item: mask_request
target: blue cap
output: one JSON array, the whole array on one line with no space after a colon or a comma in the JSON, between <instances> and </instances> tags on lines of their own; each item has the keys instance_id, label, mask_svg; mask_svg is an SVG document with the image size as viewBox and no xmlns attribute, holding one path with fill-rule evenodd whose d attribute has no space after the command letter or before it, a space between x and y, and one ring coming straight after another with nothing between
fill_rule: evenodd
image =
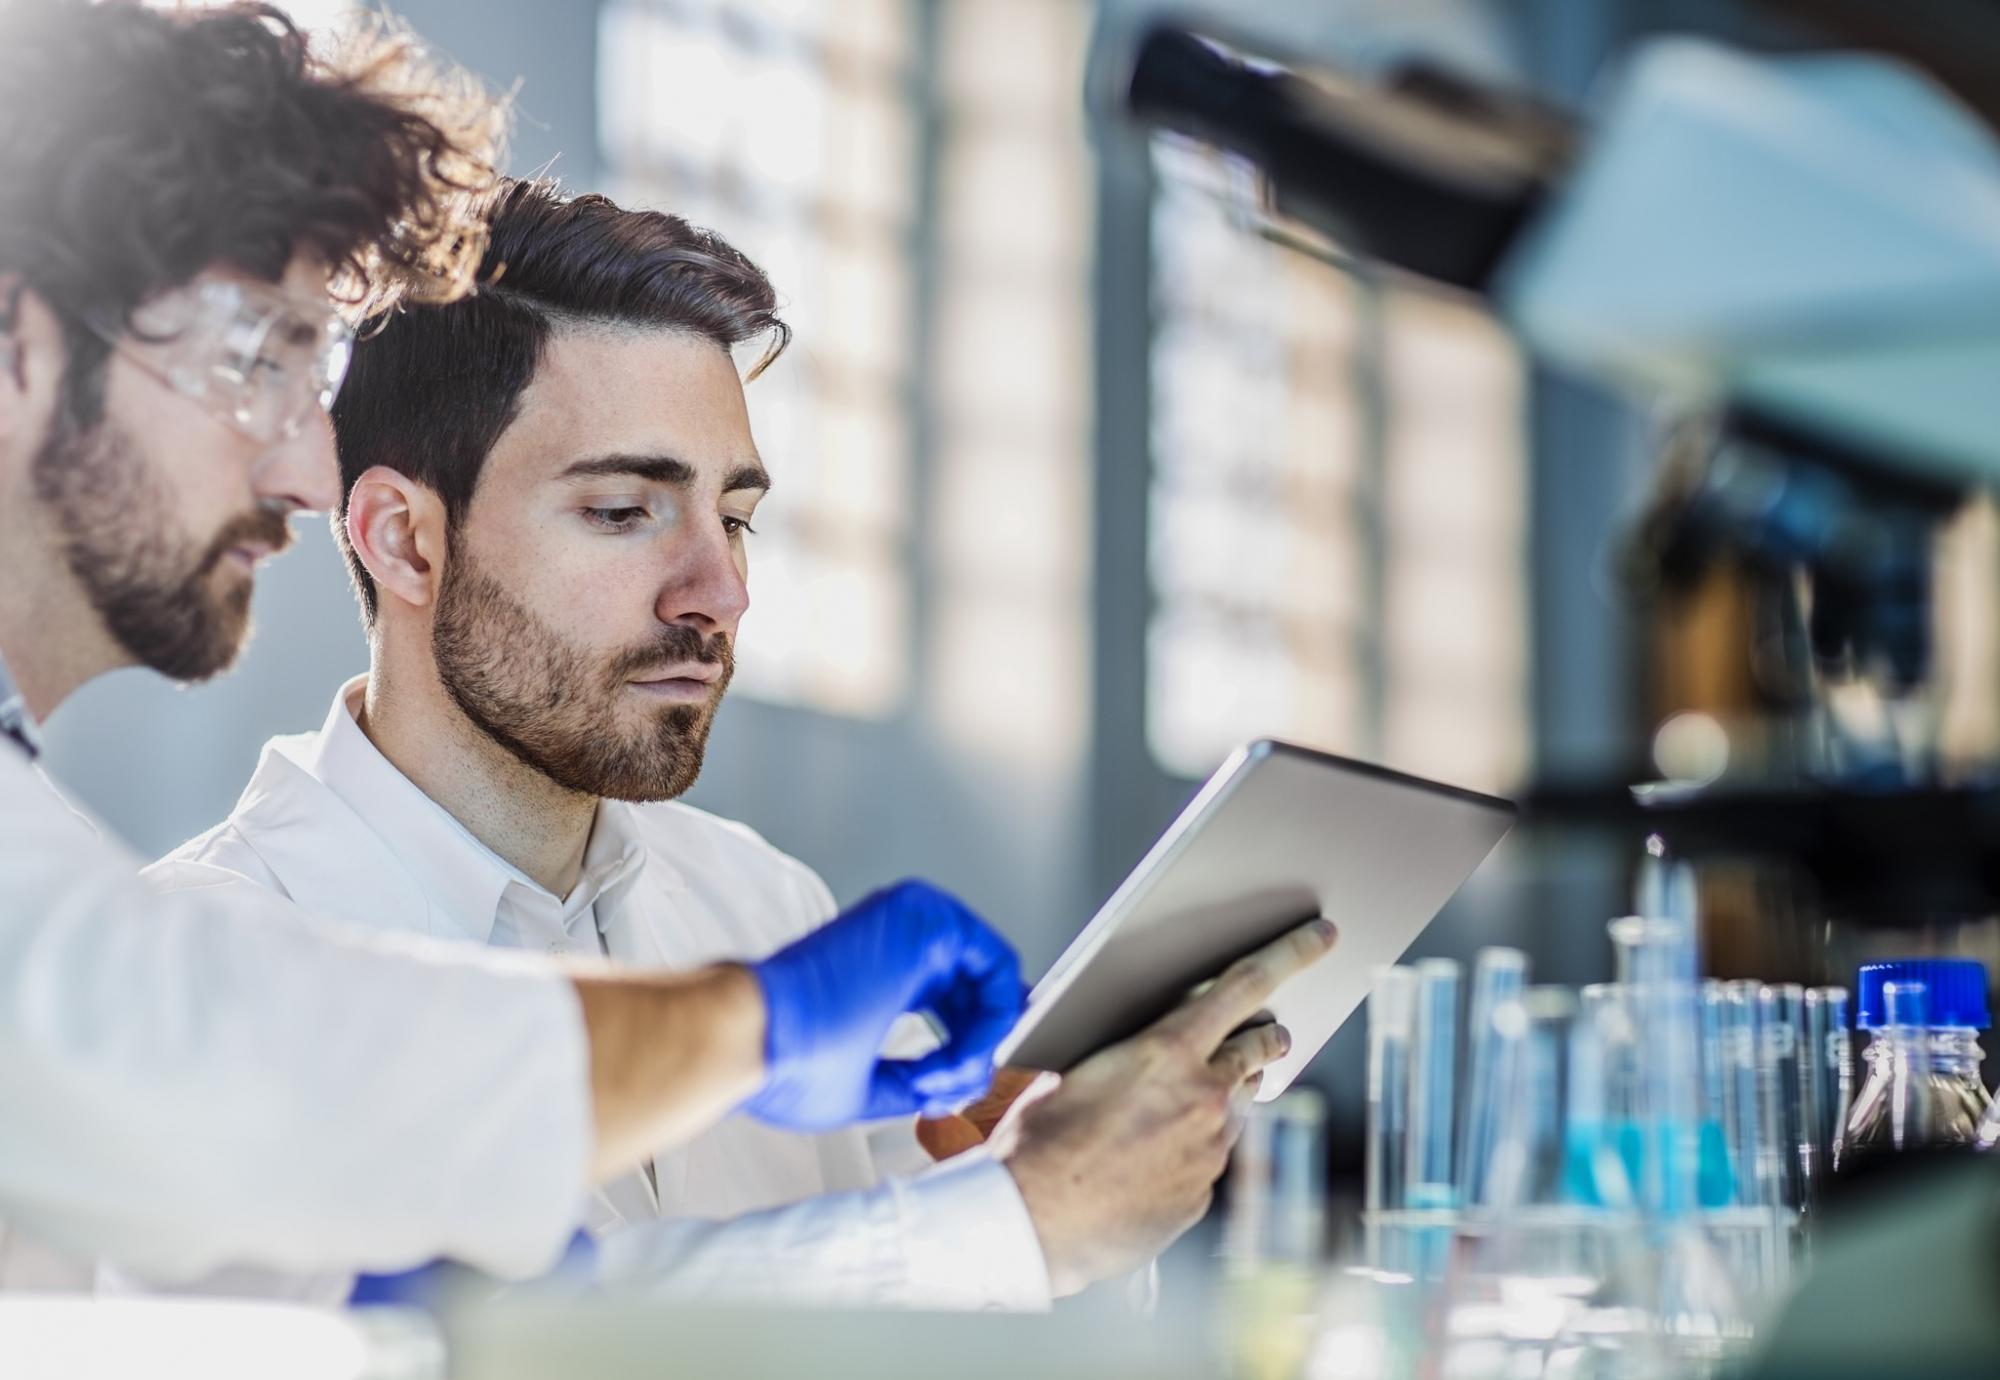
<instances>
[{"instance_id":1,"label":"blue cap","mask_svg":"<svg viewBox=\"0 0 2000 1380\"><path fill-rule=\"evenodd\" d=\"M1929 1026L1984 1030L1991 1026L1986 973L1982 962L1965 959L1910 959L1866 964L1859 969L1855 1024L1858 1029L1873 1030L1883 1023L1884 1011L1882 988L1886 982L1924 983L1928 996Z\"/></svg>"}]
</instances>

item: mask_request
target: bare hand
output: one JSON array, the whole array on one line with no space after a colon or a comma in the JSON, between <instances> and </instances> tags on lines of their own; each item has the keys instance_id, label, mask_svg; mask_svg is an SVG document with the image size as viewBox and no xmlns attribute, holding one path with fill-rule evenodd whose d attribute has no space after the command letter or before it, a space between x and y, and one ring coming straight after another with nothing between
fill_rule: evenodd
<instances>
[{"instance_id":1,"label":"bare hand","mask_svg":"<svg viewBox=\"0 0 2000 1380\"><path fill-rule=\"evenodd\" d=\"M1254 1090L1256 1076L1290 1048L1290 1034L1270 1023L1239 1029L1258 1014L1277 987L1324 956L1334 946L1335 929L1323 919L1301 927L1233 965L1209 988L1140 1034L1082 1061L1044 1094L1022 1098L996 1128L990 1143L1017 1182L1041 1240L1054 1292L1060 1296L1137 1267L1163 1250L1206 1213L1240 1125L1230 1110Z\"/></svg>"}]
</instances>

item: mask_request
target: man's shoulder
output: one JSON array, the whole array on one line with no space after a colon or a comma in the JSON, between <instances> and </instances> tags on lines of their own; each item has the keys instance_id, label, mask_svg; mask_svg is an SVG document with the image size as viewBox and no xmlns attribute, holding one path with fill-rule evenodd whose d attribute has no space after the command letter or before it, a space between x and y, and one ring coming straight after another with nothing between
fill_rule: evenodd
<instances>
[{"instance_id":1,"label":"man's shoulder","mask_svg":"<svg viewBox=\"0 0 2000 1380\"><path fill-rule=\"evenodd\" d=\"M622 805L638 836L648 849L691 876L715 876L729 879L738 886L762 882L804 892L815 904L830 896L822 879L805 863L773 845L751 826L678 801Z\"/></svg>"},{"instance_id":2,"label":"man's shoulder","mask_svg":"<svg viewBox=\"0 0 2000 1380\"><path fill-rule=\"evenodd\" d=\"M679 801L624 804L629 817L644 843L680 857L711 855L745 865L790 873L812 871L804 863L776 847L751 826Z\"/></svg>"},{"instance_id":3,"label":"man's shoulder","mask_svg":"<svg viewBox=\"0 0 2000 1380\"><path fill-rule=\"evenodd\" d=\"M226 884L248 884L285 894L290 893L278 871L264 858L256 840L268 833L269 819L265 818L278 794L295 794L300 784L310 784L310 776L294 761L294 755L312 742L310 733L271 738L260 751L258 764L228 816L215 825L178 846L142 870L145 878L156 890L179 890ZM296 811L280 807L278 818L290 818Z\"/></svg>"},{"instance_id":4,"label":"man's shoulder","mask_svg":"<svg viewBox=\"0 0 2000 1380\"><path fill-rule=\"evenodd\" d=\"M253 847L233 816L199 834L142 869L142 876L157 891L176 891L227 885L253 885L281 893L285 890L280 879Z\"/></svg>"}]
</instances>

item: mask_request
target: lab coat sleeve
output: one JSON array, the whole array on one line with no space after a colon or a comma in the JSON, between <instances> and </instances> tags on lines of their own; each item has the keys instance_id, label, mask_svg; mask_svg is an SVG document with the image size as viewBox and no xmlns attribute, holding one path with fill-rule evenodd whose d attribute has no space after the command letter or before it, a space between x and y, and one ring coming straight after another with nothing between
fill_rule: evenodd
<instances>
[{"instance_id":1,"label":"lab coat sleeve","mask_svg":"<svg viewBox=\"0 0 2000 1380\"><path fill-rule=\"evenodd\" d=\"M1037 1235L1010 1174L981 1150L966 1153L913 1179L888 1181L873 1189L825 1196L723 1222L669 1220L623 1228L599 1242L599 1281L606 1289L682 1301L745 1302L831 1307L896 1307L950 1310L1042 1310L1050 1305L1050 1286Z\"/></svg>"},{"instance_id":2,"label":"lab coat sleeve","mask_svg":"<svg viewBox=\"0 0 2000 1380\"><path fill-rule=\"evenodd\" d=\"M0 1214L52 1245L171 1282L235 1263L289 1270L395 1270L447 1255L509 1278L536 1274L557 1260L578 1216L592 1146L586 1037L572 985L533 959L333 933L297 915L288 902L246 882L155 895L137 877L138 858L92 831L20 753L0 749Z\"/></svg>"}]
</instances>

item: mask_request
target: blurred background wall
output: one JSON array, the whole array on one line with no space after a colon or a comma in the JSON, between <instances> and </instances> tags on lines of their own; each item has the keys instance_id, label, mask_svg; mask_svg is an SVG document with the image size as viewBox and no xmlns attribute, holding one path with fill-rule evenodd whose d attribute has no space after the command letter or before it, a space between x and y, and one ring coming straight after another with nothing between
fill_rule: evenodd
<instances>
[{"instance_id":1,"label":"blurred background wall","mask_svg":"<svg viewBox=\"0 0 2000 1380\"><path fill-rule=\"evenodd\" d=\"M749 823L820 870L844 900L901 874L922 873L960 891L1013 935L1036 971L1056 954L1233 742L1272 733L1474 787L1507 791L1539 772L1602 770L1637 750L1631 635L1606 576L1606 542L1634 493L1645 429L1606 397L1528 368L1475 308L1352 277L1261 240L1216 194L1227 173L1180 150L1093 127L1083 92L1093 32L1129 29L1151 0L405 0L399 11L441 48L518 95L514 166L711 224L763 263L787 298L798 346L749 390L760 443L778 484L752 548L754 609L743 625L740 670L693 801ZM313 728L366 656L346 579L324 528L315 522L260 584L257 639L235 675L185 692L131 672L92 686L50 724L50 768L142 851L164 851L226 813L267 735ZM1416 49L1578 104L1608 45L1664 8L1605 0L1241 0L1216 9L1230 27L1373 64ZM1522 943L1547 979L1588 981L1607 966L1601 922L1619 909L1626 859L1510 844L1424 939L1421 952L1467 956L1480 942ZM1314 1071L1358 1121L1359 1021ZM1672 18L1734 23L1720 6L1674 6ZM301 22L329 21L335 0L300 0Z\"/></svg>"}]
</instances>

